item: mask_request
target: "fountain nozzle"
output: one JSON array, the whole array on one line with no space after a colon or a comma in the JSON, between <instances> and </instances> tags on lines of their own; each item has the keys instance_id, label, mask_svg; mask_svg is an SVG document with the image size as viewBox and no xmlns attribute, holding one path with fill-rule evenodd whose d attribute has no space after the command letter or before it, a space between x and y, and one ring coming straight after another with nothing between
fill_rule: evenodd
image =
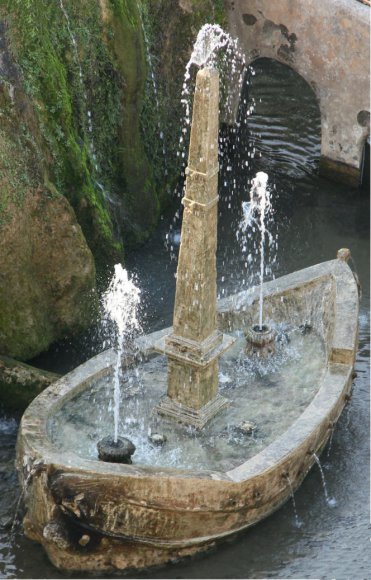
<instances>
[{"instance_id":1,"label":"fountain nozzle","mask_svg":"<svg viewBox=\"0 0 371 580\"><path fill-rule=\"evenodd\" d=\"M132 462L131 457L134 453L136 449L135 445L128 439L123 437L118 437L116 442L113 437L108 436L99 441L97 445L98 456L101 461L117 463L131 464Z\"/></svg>"},{"instance_id":2,"label":"fountain nozzle","mask_svg":"<svg viewBox=\"0 0 371 580\"><path fill-rule=\"evenodd\" d=\"M275 349L275 331L267 324L261 324L263 325L256 324L248 328L245 334L247 344L246 347L247 354L253 354L259 356L257 357L265 358L274 353Z\"/></svg>"}]
</instances>

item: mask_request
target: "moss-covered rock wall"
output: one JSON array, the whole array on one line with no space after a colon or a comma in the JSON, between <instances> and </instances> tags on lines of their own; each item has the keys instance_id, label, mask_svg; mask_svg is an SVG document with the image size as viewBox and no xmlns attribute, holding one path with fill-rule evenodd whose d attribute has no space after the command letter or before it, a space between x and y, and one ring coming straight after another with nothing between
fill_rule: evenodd
<instances>
[{"instance_id":1,"label":"moss-covered rock wall","mask_svg":"<svg viewBox=\"0 0 371 580\"><path fill-rule=\"evenodd\" d=\"M48 348L52 342L81 330L91 322L95 299L95 272L108 273L114 261L123 260L124 250L148 239L169 199L179 172L177 151L181 113L180 97L184 70L199 28L206 22L224 22L223 0L0 0L0 353L26 360Z\"/></svg>"},{"instance_id":2,"label":"moss-covered rock wall","mask_svg":"<svg viewBox=\"0 0 371 580\"><path fill-rule=\"evenodd\" d=\"M151 166L144 149L140 124L140 115L147 71L142 28L138 3L134 0L0 0L0 352L22 359L27 359L46 349L54 341L79 331L92 322L91 314L95 291L95 269L105 274L115 261L122 260L124 247L144 241L156 225L159 207Z\"/></svg>"},{"instance_id":3,"label":"moss-covered rock wall","mask_svg":"<svg viewBox=\"0 0 371 580\"><path fill-rule=\"evenodd\" d=\"M1 0L3 16L7 23L7 36L13 58L19 69L24 92L31 101L37 120L40 150L49 180L71 203L99 267L118 259L122 255L123 243L142 241L154 227L157 217L157 198L151 172L151 167L146 158L139 129L139 118L146 72L146 65L138 3L134 0Z\"/></svg>"}]
</instances>

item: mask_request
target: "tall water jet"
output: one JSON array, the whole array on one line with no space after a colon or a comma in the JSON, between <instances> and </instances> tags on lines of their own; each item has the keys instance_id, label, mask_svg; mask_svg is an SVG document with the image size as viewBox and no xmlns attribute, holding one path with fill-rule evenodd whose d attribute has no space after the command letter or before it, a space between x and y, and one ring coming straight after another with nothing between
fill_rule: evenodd
<instances>
[{"instance_id":1,"label":"tall water jet","mask_svg":"<svg viewBox=\"0 0 371 580\"><path fill-rule=\"evenodd\" d=\"M185 192L182 202L184 210L180 250L178 264L175 303L172 333L166 337L165 343L158 343L158 349L168 357L168 384L167 395L156 408L157 412L200 429L213 417L227 405L227 401L218 394L218 357L232 344L233 339L222 334L216 327L216 267L218 192L219 75L215 69L205 68L197 72Z\"/></svg>"},{"instance_id":2,"label":"tall water jet","mask_svg":"<svg viewBox=\"0 0 371 580\"><path fill-rule=\"evenodd\" d=\"M124 351L124 346L128 347L132 341L136 331L139 331L138 310L140 302L140 291L129 277L127 271L122 268L121 264L116 264L113 277L107 290L103 297L103 304L104 310L108 318L114 324L116 337L116 363L114 369L113 383L114 387L113 400L114 401L113 408L114 430L113 438L107 437L98 443L98 452L101 459L115 461L120 461L121 456L131 455L134 451L131 442L127 442L124 438L119 438L120 397L121 399L120 385L122 374L122 358ZM108 449L113 447L113 453ZM104 459L109 456L109 459Z\"/></svg>"},{"instance_id":3,"label":"tall water jet","mask_svg":"<svg viewBox=\"0 0 371 580\"><path fill-rule=\"evenodd\" d=\"M266 227L266 217L271 209L271 203L269 190L267 186L268 180L268 175L263 172L258 172L252 181L252 185L250 191L250 201L242 204L244 217L242 223L243 228L249 228L253 224L257 225L260 235L260 278L259 301L259 315L258 324L254 325L247 330L246 335L249 350L262 356L272 353L274 349L274 342L275 336L273 331L268 324L263 324L263 307L264 301L263 290L265 267L265 241L266 237L269 233Z\"/></svg>"},{"instance_id":4,"label":"tall water jet","mask_svg":"<svg viewBox=\"0 0 371 580\"><path fill-rule=\"evenodd\" d=\"M178 149L176 155L181 160L180 174L182 178L186 177L186 152L189 136L189 129L191 124L193 73L195 69L209 68L218 70L221 76L229 81L222 84L219 97L222 121L233 124L236 120L238 103L237 95L240 96L246 69L244 53L240 50L238 40L222 29L218 24L203 24L199 31L188 62L185 69L181 95L181 103L183 107L184 113L181 123L181 131ZM166 238L166 245L170 251L171 258L176 259L173 246L178 244L179 225L181 212L177 210ZM176 193L179 198L184 194L184 189L178 188ZM220 144L222 148L225 138L221 138ZM223 158L223 151L219 150L220 157Z\"/></svg>"}]
</instances>

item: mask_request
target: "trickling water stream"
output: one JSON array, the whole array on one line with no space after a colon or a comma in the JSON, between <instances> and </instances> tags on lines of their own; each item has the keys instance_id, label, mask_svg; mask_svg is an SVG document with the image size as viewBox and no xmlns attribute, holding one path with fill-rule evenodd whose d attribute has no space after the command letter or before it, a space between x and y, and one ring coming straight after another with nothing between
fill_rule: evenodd
<instances>
[{"instance_id":1,"label":"trickling water stream","mask_svg":"<svg viewBox=\"0 0 371 580\"><path fill-rule=\"evenodd\" d=\"M320 471L323 489L325 497L326 502L329 507L335 507L337 504L336 499L332 497L329 497L325 476L321 463L316 453L313 453L313 456L318 467Z\"/></svg>"},{"instance_id":2,"label":"trickling water stream","mask_svg":"<svg viewBox=\"0 0 371 580\"><path fill-rule=\"evenodd\" d=\"M295 521L295 525L298 529L299 528L303 525L303 522L299 517L296 504L294 491L292 485L291 478L287 475L285 475L289 484L291 495L292 504L294 512Z\"/></svg>"},{"instance_id":3,"label":"trickling water stream","mask_svg":"<svg viewBox=\"0 0 371 580\"><path fill-rule=\"evenodd\" d=\"M162 151L164 166L164 177L165 181L168 174L167 163L167 150L165 142L165 137L161 119L161 111L158 86L153 59L150 42L146 28L146 25L143 12L143 8L140 2L138 2L138 9L140 17L144 40L145 47L150 79L156 106L157 115L158 119L157 124L158 132L158 136L162 144Z\"/></svg>"},{"instance_id":4,"label":"trickling water stream","mask_svg":"<svg viewBox=\"0 0 371 580\"><path fill-rule=\"evenodd\" d=\"M92 111L89 105L88 95L85 86L83 70L79 54L77 38L71 26L71 21L67 10L64 4L63 0L59 0L59 4L64 17L66 21L67 29L73 49L75 63L78 69L78 78L83 99L82 124L84 134L87 144L88 153L95 171L94 183L102 195L104 200L108 203L111 210L111 216L114 229L114 234L117 240L122 241L121 229L116 215L121 205L121 201L118 196L107 189L102 183L102 171L97 159L97 154L94 142L94 135L93 116Z\"/></svg>"},{"instance_id":5,"label":"trickling water stream","mask_svg":"<svg viewBox=\"0 0 371 580\"><path fill-rule=\"evenodd\" d=\"M93 138L93 131L92 114L89 108L87 95L84 83L84 78L78 50L77 40L72 30L69 15L64 5L63 0L59 0L60 7L66 21L67 28L73 49L75 60L78 70L79 81L84 101L84 114L86 122L84 124L88 129L88 135L86 135L91 156L93 160L96 171L98 171L98 164L97 164L95 148Z\"/></svg>"}]
</instances>

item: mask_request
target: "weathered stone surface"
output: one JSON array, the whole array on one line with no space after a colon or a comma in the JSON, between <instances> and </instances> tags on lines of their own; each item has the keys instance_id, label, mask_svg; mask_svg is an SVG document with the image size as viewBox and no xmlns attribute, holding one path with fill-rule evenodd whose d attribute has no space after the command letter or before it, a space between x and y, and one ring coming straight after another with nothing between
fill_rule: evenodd
<instances>
[{"instance_id":1,"label":"weathered stone surface","mask_svg":"<svg viewBox=\"0 0 371 580\"><path fill-rule=\"evenodd\" d=\"M149 434L148 438L150 442L157 446L161 446L165 444L167 440L167 436L160 433L154 432Z\"/></svg>"},{"instance_id":2,"label":"weathered stone surface","mask_svg":"<svg viewBox=\"0 0 371 580\"><path fill-rule=\"evenodd\" d=\"M249 435L251 434L256 430L257 426L254 422L248 421L244 421L237 425L237 429L244 434Z\"/></svg>"},{"instance_id":3,"label":"weathered stone surface","mask_svg":"<svg viewBox=\"0 0 371 580\"><path fill-rule=\"evenodd\" d=\"M217 245L218 159L218 142L219 76L216 70L203 69L198 72L194 100L185 195L183 199L184 209L180 249L178 261L177 279L174 314L174 333L179 336L201 342L208 338L216 329L216 249Z\"/></svg>"},{"instance_id":4,"label":"weathered stone surface","mask_svg":"<svg viewBox=\"0 0 371 580\"><path fill-rule=\"evenodd\" d=\"M241 0L237 2L228 0L229 28L233 35L239 38L249 64L260 57L272 58L295 69L312 87L319 101L322 123L321 168L325 174L353 184L359 184L359 172L363 146L370 129L366 123L359 123L359 114L363 111L362 122L370 108L370 79L369 75L370 43L370 8L358 2L345 0L282 0L275 2L268 0Z\"/></svg>"},{"instance_id":5,"label":"weathered stone surface","mask_svg":"<svg viewBox=\"0 0 371 580\"><path fill-rule=\"evenodd\" d=\"M0 226L0 350L3 354L24 360L29 359L48 348L51 343L70 334L80 332L92 321L91 315L95 305L95 270L93 257L87 245L72 208L63 196L48 196L45 192L30 191L18 208L12 205L11 218Z\"/></svg>"},{"instance_id":6,"label":"weathered stone surface","mask_svg":"<svg viewBox=\"0 0 371 580\"><path fill-rule=\"evenodd\" d=\"M50 542L56 545L58 549L62 550L66 550L70 547L71 543L69 536L68 531L64 525L58 520L53 520L45 525L43 532L43 536L47 542Z\"/></svg>"}]
</instances>

